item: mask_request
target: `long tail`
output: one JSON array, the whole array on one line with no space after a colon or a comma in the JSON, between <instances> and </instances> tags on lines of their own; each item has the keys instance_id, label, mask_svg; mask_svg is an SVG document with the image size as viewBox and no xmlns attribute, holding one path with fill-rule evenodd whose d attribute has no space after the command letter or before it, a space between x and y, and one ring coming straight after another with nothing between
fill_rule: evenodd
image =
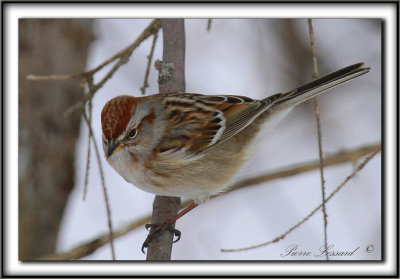
<instances>
[{"instance_id":1,"label":"long tail","mask_svg":"<svg viewBox=\"0 0 400 279\"><path fill-rule=\"evenodd\" d=\"M281 94L274 103L272 107L279 107L279 109L283 109L295 106L309 99L334 87L366 73L369 72L370 68L363 68L364 63L356 63L358 64L351 65L320 78L295 89L286 93Z\"/></svg>"}]
</instances>

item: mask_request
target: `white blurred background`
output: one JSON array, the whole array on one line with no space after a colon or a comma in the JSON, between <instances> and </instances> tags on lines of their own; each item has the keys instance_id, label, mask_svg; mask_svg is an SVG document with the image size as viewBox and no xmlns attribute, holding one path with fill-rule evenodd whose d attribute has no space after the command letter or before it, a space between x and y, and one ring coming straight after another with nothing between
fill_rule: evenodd
<instances>
[{"instance_id":1,"label":"white blurred background","mask_svg":"<svg viewBox=\"0 0 400 279\"><path fill-rule=\"evenodd\" d=\"M178 221L176 226L182 233L182 239L173 245L172 260L324 260L324 257L281 257L289 245L298 244L298 251L310 251L316 255L323 244L323 219L320 211L307 222L277 243L253 250L234 253L221 253L220 249L240 248L268 241L280 235L303 218L321 203L321 195L319 170L269 182L230 193L203 204ZM307 20L261 19L212 19L211 31L207 32L207 19L189 19L185 21L186 37L186 92L209 94L235 94L258 98L263 98L278 92L285 92L311 80L312 68ZM313 19L320 76L357 62L364 62L372 69L369 73L322 95L320 99L324 155L381 142L381 21L376 19ZM327 204L328 222L328 243L334 245L333 250L350 251L360 247L352 257L331 257L330 260L381 260L381 155L379 154ZM236 180L318 159L317 133L312 100L297 107L260 142L253 157L237 176ZM76 154L76 184L67 207L58 242L58 252L64 252L107 232L107 217L96 158L92 151L87 199L82 201L88 130L83 124ZM100 115L103 105L112 97L123 94L140 96L152 38L137 48L130 59L96 95L93 101L93 126L98 144L102 144ZM129 184L110 167L102 156L105 179L108 189L114 229L151 213L154 195L144 192ZM91 69L134 41L151 20L147 19L99 19L94 24L96 39L92 45L86 69ZM148 232L142 227L115 241L117 260L145 260L140 248ZM327 196L353 171L355 164L347 163L325 168ZM106 245L83 260L111 260L110 247ZM152 64L147 94L158 93L157 73ZM162 58L162 37L160 33L153 60ZM371 253L366 253L365 249L371 243L376 249Z\"/></svg>"}]
</instances>

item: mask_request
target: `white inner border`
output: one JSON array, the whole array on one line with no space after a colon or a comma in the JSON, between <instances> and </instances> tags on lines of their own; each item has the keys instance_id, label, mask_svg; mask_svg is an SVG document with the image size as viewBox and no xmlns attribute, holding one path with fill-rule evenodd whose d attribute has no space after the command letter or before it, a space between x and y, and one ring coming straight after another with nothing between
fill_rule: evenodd
<instances>
[{"instance_id":1,"label":"white inner border","mask_svg":"<svg viewBox=\"0 0 400 279\"><path fill-rule=\"evenodd\" d=\"M4 4L5 26L4 38L5 48L5 93L6 126L5 135L9 147L5 148L6 158L6 175L4 197L5 205L4 242L5 243L3 275L22 276L26 275L35 276L110 275L155 275L167 276L176 275L233 275L237 276L274 275L329 275L333 276L354 275L394 275L396 265L396 212L396 138L396 63L397 59L396 44L396 4L364 4L285 4L120 4ZM88 262L40 263L21 263L18 259L18 114L18 18L31 18L80 17L89 18L152 18L157 17L214 18L309 18L383 18L385 27L384 32L385 71L384 81L386 91L385 114L387 122L385 126L386 137L385 150L385 195L384 214L386 219L384 239L385 262L355 262L333 263L287 262L243 263L239 262L229 263L149 263L115 263L111 262L93 263Z\"/></svg>"}]
</instances>

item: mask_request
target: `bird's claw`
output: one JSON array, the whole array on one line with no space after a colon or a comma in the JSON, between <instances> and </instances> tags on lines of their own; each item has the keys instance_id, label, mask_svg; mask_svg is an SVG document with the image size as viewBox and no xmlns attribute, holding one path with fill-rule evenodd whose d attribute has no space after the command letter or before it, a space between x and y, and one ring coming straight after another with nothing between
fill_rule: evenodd
<instances>
[{"instance_id":1,"label":"bird's claw","mask_svg":"<svg viewBox=\"0 0 400 279\"><path fill-rule=\"evenodd\" d=\"M173 233L173 234L178 238L172 242L174 243L180 240L181 236L181 232L173 227L174 226L167 222L164 223L149 224L145 224L145 227L148 231L150 228L150 231L147 237L142 246L142 251L145 255L145 253L144 249L149 247L149 245L153 239L160 235L165 231L169 231Z\"/></svg>"}]
</instances>

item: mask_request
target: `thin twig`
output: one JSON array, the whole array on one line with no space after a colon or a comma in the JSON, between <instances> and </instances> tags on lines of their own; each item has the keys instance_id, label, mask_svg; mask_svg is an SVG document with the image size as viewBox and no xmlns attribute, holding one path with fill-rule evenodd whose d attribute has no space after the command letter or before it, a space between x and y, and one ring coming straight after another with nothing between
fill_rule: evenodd
<instances>
[{"instance_id":1,"label":"thin twig","mask_svg":"<svg viewBox=\"0 0 400 279\"><path fill-rule=\"evenodd\" d=\"M109 243L110 241L110 236L108 233L100 236L86 243L79 245L67 252L51 255L43 257L38 260L73 260L82 258L91 254L101 247ZM114 239L121 237L134 230L140 227L142 227L146 224L150 222L151 216L147 216L126 225L122 226L119 230L114 231L113 235Z\"/></svg>"},{"instance_id":2,"label":"thin twig","mask_svg":"<svg viewBox=\"0 0 400 279\"><path fill-rule=\"evenodd\" d=\"M84 188L82 200L85 200L86 198L88 185L88 181L90 165L91 144L91 134L89 131L88 136L88 149L87 156L86 167L84 183ZM91 123L92 119L92 99L88 101L89 117L89 123ZM92 76L88 76L86 79L86 83L87 83L89 88L91 88L93 85L93 78Z\"/></svg>"},{"instance_id":3,"label":"thin twig","mask_svg":"<svg viewBox=\"0 0 400 279\"><path fill-rule=\"evenodd\" d=\"M59 80L68 80L78 78L84 78L86 74L86 72L82 72L80 73L71 74L59 75L35 75L31 74L26 76L26 79L34 81L40 81Z\"/></svg>"},{"instance_id":4,"label":"thin twig","mask_svg":"<svg viewBox=\"0 0 400 279\"><path fill-rule=\"evenodd\" d=\"M34 75L32 74L25 77L29 80L33 80L37 81L44 80L66 80L78 78L85 78L89 76L92 76L106 66L117 59L123 57L127 52L131 52L138 46L137 43L139 44L150 36L154 32L158 32L160 25L159 19L154 19L149 25L142 33L135 42L120 51L111 57L107 59L102 63L96 67L88 71L78 73L59 75Z\"/></svg>"},{"instance_id":5,"label":"thin twig","mask_svg":"<svg viewBox=\"0 0 400 279\"><path fill-rule=\"evenodd\" d=\"M84 184L84 189L83 193L82 200L85 200L86 198L88 185L88 181L90 165L91 146L91 134L89 131L88 136L88 146L87 155L86 166ZM88 104L89 110L89 115L88 120L89 118L89 123L91 123L92 117L92 100L89 100Z\"/></svg>"},{"instance_id":6,"label":"thin twig","mask_svg":"<svg viewBox=\"0 0 400 279\"><path fill-rule=\"evenodd\" d=\"M318 96L314 96L314 106L316 122L317 126L318 146L318 151L320 163L321 192L322 200L322 207L324 230L324 246L326 250L328 246L327 233L327 215L325 201L326 203L326 191L324 175L323 160L322 135L322 131L320 117L319 100ZM318 71L316 51L315 40L312 22L312 19L308 19L308 23L310 36L311 48L312 52L313 70L312 78L317 80L318 76ZM325 252L326 260L330 260L327 252L326 254Z\"/></svg>"},{"instance_id":7,"label":"thin twig","mask_svg":"<svg viewBox=\"0 0 400 279\"><path fill-rule=\"evenodd\" d=\"M158 36L158 32L155 32L153 36L153 40L151 50L149 56L147 56L148 60L148 62L145 75L143 86L139 89L142 93L142 95L145 95L145 91L148 86L149 88L148 80L150 68L152 61L153 56L156 43Z\"/></svg>"},{"instance_id":8,"label":"thin twig","mask_svg":"<svg viewBox=\"0 0 400 279\"><path fill-rule=\"evenodd\" d=\"M210 17L207 22L207 31L209 32L211 29L212 20Z\"/></svg>"},{"instance_id":9,"label":"thin twig","mask_svg":"<svg viewBox=\"0 0 400 279\"><path fill-rule=\"evenodd\" d=\"M93 98L94 94L107 82L120 67L128 61L130 56L135 49L146 39L153 34L158 31L161 25L160 20L153 20L151 24L144 30L134 43L118 53L119 58L118 62L117 62L100 82L95 85L82 97L81 101L69 108L65 113L66 117L70 114L75 110L83 108L84 104L90 99Z\"/></svg>"},{"instance_id":10,"label":"thin twig","mask_svg":"<svg viewBox=\"0 0 400 279\"><path fill-rule=\"evenodd\" d=\"M308 23L309 29L311 46L312 54L313 70L312 79L317 79L318 77L318 72L317 61L316 50L314 33L312 23L312 19L308 19Z\"/></svg>"},{"instance_id":11,"label":"thin twig","mask_svg":"<svg viewBox=\"0 0 400 279\"><path fill-rule=\"evenodd\" d=\"M86 102L93 98L94 94L107 82L120 67L128 62L129 58L134 50L146 39L150 36L157 32L161 26L160 20L155 18L149 25L139 36L136 41L127 47L111 57L93 69L86 72L79 73L75 74L59 75L50 75L46 76L30 75L27 76L27 79L34 80L66 80L70 79L77 78L93 79L93 75L110 63L118 59L118 60L103 78L97 84L93 84L87 93L83 95L80 101L66 110L65 115L66 116L70 115L74 111L78 109L83 109Z\"/></svg>"},{"instance_id":12,"label":"thin twig","mask_svg":"<svg viewBox=\"0 0 400 279\"><path fill-rule=\"evenodd\" d=\"M119 58L121 58L130 48L134 43L124 49L120 51L111 57L107 59L102 63L96 67L88 71L83 72L79 73L60 75L34 75L32 74L25 77L29 80L39 81L48 80L67 80L79 78L86 78L90 76L92 76L103 68L107 65Z\"/></svg>"},{"instance_id":13,"label":"thin twig","mask_svg":"<svg viewBox=\"0 0 400 279\"><path fill-rule=\"evenodd\" d=\"M88 136L88 149L87 158L85 175L84 186L84 190L82 200L85 200L86 198L88 185L88 181L90 165L91 144L91 135L92 135L89 131ZM87 84L89 89L91 89L93 86L93 76L89 76L91 75L87 76L85 80ZM89 123L91 123L92 119L92 99L90 99L88 103L89 111Z\"/></svg>"},{"instance_id":14,"label":"thin twig","mask_svg":"<svg viewBox=\"0 0 400 279\"><path fill-rule=\"evenodd\" d=\"M266 246L273 243L277 242L283 239L294 230L304 223L311 217L322 207L323 207L324 203L328 202L332 197L336 195L338 191L342 189L347 182L351 179L380 151L380 149L374 152L367 157L365 159L334 191L330 194L326 200L317 207L309 214L298 223L293 226L287 231L278 237L274 238L273 240L256 245L248 247L236 249L221 249L221 252L233 252L244 251L253 249Z\"/></svg>"},{"instance_id":15,"label":"thin twig","mask_svg":"<svg viewBox=\"0 0 400 279\"><path fill-rule=\"evenodd\" d=\"M271 173L260 175L242 180L232 185L228 191L222 193L217 196L212 196L211 199L217 198L230 192L236 191L243 188L267 182L275 179L288 177L299 174L311 171L319 168L319 161L313 161L296 166L275 171ZM41 259L46 260L63 260L78 259L91 254L97 249L110 242L109 234L103 234L93 240L78 246L67 252L48 256ZM365 146L349 151L342 151L325 157L324 163L324 167L336 165L348 162L356 162L361 158L373 152L378 152L382 149L380 144L372 144L374 145ZM114 238L122 236L132 231L141 227L150 221L151 216L149 215L122 227L114 232ZM190 200L181 204L181 208L187 207L191 202Z\"/></svg>"},{"instance_id":16,"label":"thin twig","mask_svg":"<svg viewBox=\"0 0 400 279\"><path fill-rule=\"evenodd\" d=\"M89 132L91 135L92 142L94 146L97 159L98 162L103 191L106 207L107 213L107 217L109 232L110 244L112 256L112 260L116 260L114 247L112 223L110 206L108 197L107 190L105 183L104 174L101 162L100 154L98 149L97 144L91 125L91 123L88 118L85 112L83 112L83 117L85 120L89 129Z\"/></svg>"}]
</instances>

